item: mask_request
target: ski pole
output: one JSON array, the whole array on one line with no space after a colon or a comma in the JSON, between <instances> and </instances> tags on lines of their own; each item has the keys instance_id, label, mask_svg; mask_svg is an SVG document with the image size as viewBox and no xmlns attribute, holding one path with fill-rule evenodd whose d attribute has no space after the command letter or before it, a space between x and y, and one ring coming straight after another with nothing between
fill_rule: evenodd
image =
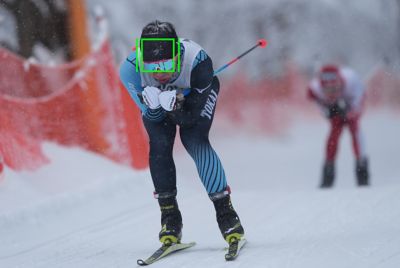
<instances>
[{"instance_id":1,"label":"ski pole","mask_svg":"<svg viewBox=\"0 0 400 268\"><path fill-rule=\"evenodd\" d=\"M257 44L252 47L237 57L233 59L229 62L221 67L215 71L214 72L214 76L228 67L253 50L258 47L264 48L267 46L267 42L265 39L262 39L258 40Z\"/></svg>"},{"instance_id":2,"label":"ski pole","mask_svg":"<svg viewBox=\"0 0 400 268\"><path fill-rule=\"evenodd\" d=\"M253 50L258 47L265 48L267 45L267 41L264 39L259 39L256 45L255 45L229 62L218 69L214 71L213 76L217 75L219 73L237 61L241 58L246 55ZM177 100L179 101L184 100L184 94L180 92L180 93L177 94ZM178 102L178 104L179 106L179 103L183 103L182 102Z\"/></svg>"}]
</instances>

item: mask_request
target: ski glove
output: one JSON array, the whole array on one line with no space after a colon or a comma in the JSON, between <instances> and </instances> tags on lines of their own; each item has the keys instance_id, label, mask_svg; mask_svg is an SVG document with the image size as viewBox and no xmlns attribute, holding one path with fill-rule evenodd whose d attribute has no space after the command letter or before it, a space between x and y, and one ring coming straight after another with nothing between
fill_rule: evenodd
<instances>
[{"instance_id":1,"label":"ski glove","mask_svg":"<svg viewBox=\"0 0 400 268\"><path fill-rule=\"evenodd\" d=\"M176 90L172 90L170 91L166 91L162 92L159 96L159 100L161 105L163 109L167 111L171 111L175 109L176 107Z\"/></svg>"},{"instance_id":2,"label":"ski glove","mask_svg":"<svg viewBox=\"0 0 400 268\"><path fill-rule=\"evenodd\" d=\"M160 107L160 103L159 96L161 92L161 90L156 87L146 86L148 87L145 87L142 93L143 100L146 105L151 109L156 109Z\"/></svg>"},{"instance_id":3,"label":"ski glove","mask_svg":"<svg viewBox=\"0 0 400 268\"><path fill-rule=\"evenodd\" d=\"M343 120L346 116L347 110L348 109L347 105L344 101L340 100L329 106L327 108L327 112L326 114L328 118L332 118L336 116L339 116L343 118Z\"/></svg>"}]
</instances>

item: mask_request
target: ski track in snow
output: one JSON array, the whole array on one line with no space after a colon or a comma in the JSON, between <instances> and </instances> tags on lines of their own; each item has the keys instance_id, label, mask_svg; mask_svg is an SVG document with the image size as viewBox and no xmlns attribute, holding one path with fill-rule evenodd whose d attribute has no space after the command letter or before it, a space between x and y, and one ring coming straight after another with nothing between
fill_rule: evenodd
<instances>
[{"instance_id":1,"label":"ski track in snow","mask_svg":"<svg viewBox=\"0 0 400 268\"><path fill-rule=\"evenodd\" d=\"M248 242L236 261L227 263L224 259L224 248L226 244L219 233L214 210L197 176L194 164L179 144L175 152L178 177L178 200L184 219L183 242L197 241L197 246L154 263L152 267L355 267L400 267L400 181L400 169L396 155L400 150L400 143L396 142L400 134L399 117L386 112L376 112L367 115L362 124L366 134L367 150L370 154L372 182L372 187L359 189L355 186L354 167L348 131L341 141L337 166L338 170L336 186L330 190L318 190L318 186L327 126L322 120L304 120L297 123L281 137L265 137L238 131L228 137L226 133L232 132L213 130L211 140L223 163L233 192L232 199L244 225ZM16 174L6 169L6 179L0 187L2 202L0 213L0 267L136 267L136 260L150 255L158 246L159 208L152 196L152 186L148 171L136 172L86 153L80 155L68 169L77 168L83 177L75 176L76 180L69 183L66 191L47 189L45 174L54 179L56 176L61 183L73 174L60 174L58 159L81 152L49 145L45 150L56 160L43 172L38 171L35 176L27 174ZM95 177L90 168L82 169L79 165L96 167ZM11 192L21 188L24 195ZM85 179L89 181L85 184L81 183Z\"/></svg>"}]
</instances>

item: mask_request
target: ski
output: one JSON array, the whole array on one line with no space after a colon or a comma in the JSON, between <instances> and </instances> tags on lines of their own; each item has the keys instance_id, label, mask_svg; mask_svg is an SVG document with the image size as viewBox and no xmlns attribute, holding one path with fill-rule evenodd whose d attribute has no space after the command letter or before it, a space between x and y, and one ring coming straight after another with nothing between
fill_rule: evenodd
<instances>
[{"instance_id":1,"label":"ski","mask_svg":"<svg viewBox=\"0 0 400 268\"><path fill-rule=\"evenodd\" d=\"M225 255L225 260L228 261L232 261L236 259L241 249L246 243L247 242L245 238L244 237L240 239L232 239L230 243L229 244L228 251Z\"/></svg>"},{"instance_id":2,"label":"ski","mask_svg":"<svg viewBox=\"0 0 400 268\"><path fill-rule=\"evenodd\" d=\"M188 243L181 243L165 244L163 245L157 250L148 258L146 260L138 259L137 262L138 265L143 266L149 265L172 253L178 251L186 249L192 247L196 244L195 242L192 242Z\"/></svg>"}]
</instances>

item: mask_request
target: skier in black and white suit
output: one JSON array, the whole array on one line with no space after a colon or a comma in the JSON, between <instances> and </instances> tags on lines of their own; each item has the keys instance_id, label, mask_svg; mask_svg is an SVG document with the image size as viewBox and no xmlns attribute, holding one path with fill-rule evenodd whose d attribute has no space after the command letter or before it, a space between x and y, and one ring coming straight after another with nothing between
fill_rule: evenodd
<instances>
[{"instance_id":1,"label":"skier in black and white suit","mask_svg":"<svg viewBox=\"0 0 400 268\"><path fill-rule=\"evenodd\" d=\"M124 85L137 105L141 109L143 122L149 136L150 146L149 160L151 175L155 189L155 195L161 208L161 222L162 228L159 234L160 241L164 243L179 242L181 238L182 218L176 199L177 192L176 183L176 171L173 156L173 147L178 125L182 143L195 162L201 180L215 206L218 225L225 240L240 239L244 236L244 231L238 216L231 203L229 188L221 161L209 142L209 132L212 124L219 91L219 80L213 73L212 60L199 45L189 39L178 39L172 23L156 21L150 23L143 28L141 38L173 38L175 42L157 41L147 41L133 51L122 64L120 68L120 76ZM178 58L178 52L181 60L180 72L143 72L140 68L147 70L160 70L165 71L172 70ZM136 57L143 56L143 64L137 65ZM178 42L180 42L180 51L178 51Z\"/></svg>"}]
</instances>

